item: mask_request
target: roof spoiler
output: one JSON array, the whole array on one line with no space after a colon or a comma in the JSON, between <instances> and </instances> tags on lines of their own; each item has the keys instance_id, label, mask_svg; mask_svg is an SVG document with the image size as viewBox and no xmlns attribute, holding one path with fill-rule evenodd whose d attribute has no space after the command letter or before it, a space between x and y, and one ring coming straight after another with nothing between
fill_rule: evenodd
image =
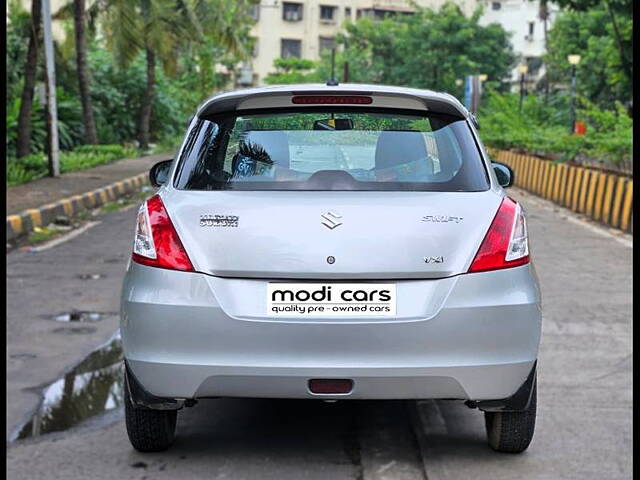
<instances>
[{"instance_id":1,"label":"roof spoiler","mask_svg":"<svg viewBox=\"0 0 640 480\"><path fill-rule=\"evenodd\" d=\"M354 108L370 107L425 110L436 113L451 115L465 120L469 114L456 98L446 94L439 94L412 89L406 93L399 91L401 89L387 90L378 89L374 90L332 87L330 89L317 89L303 88L273 90L269 89L257 89L241 90L217 95L209 99L198 109L197 116L206 119L225 113L266 108L293 108L308 107L309 103L299 104L292 102L293 97L308 96L365 96L373 98L373 102L360 105L354 104Z\"/></svg>"}]
</instances>

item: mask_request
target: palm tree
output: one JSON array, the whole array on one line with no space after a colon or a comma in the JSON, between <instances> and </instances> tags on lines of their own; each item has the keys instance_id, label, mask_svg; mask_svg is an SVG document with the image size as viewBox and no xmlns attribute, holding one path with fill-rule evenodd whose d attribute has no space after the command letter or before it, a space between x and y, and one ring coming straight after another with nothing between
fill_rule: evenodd
<instances>
[{"instance_id":1,"label":"palm tree","mask_svg":"<svg viewBox=\"0 0 640 480\"><path fill-rule=\"evenodd\" d=\"M218 44L234 52L243 51L244 38L237 33L247 30L243 25L250 7L256 0L229 1L225 0L110 0L106 13L107 17L106 28L108 40L115 55L116 61L121 67L127 67L140 53L144 52L146 63L146 85L139 118L139 138L140 148L147 148L150 141L150 127L156 79L155 75L157 63L161 64L167 74L176 72L178 54L189 42L200 41L206 38L214 38Z\"/></svg>"},{"instance_id":2,"label":"palm tree","mask_svg":"<svg viewBox=\"0 0 640 480\"><path fill-rule=\"evenodd\" d=\"M89 144L94 144L98 143L96 128L91 101L89 75L87 63L87 50L85 20L85 0L73 0L75 40L76 62L79 90L82 107L82 114L85 136L85 142Z\"/></svg>"},{"instance_id":3,"label":"palm tree","mask_svg":"<svg viewBox=\"0 0 640 480\"><path fill-rule=\"evenodd\" d=\"M25 64L24 75L24 82L18 119L18 126L16 156L21 157L29 155L31 147L31 116L32 112L34 91L38 62L38 52L40 39L41 25L41 0L32 0L31 9L31 31Z\"/></svg>"},{"instance_id":4,"label":"palm tree","mask_svg":"<svg viewBox=\"0 0 640 480\"><path fill-rule=\"evenodd\" d=\"M144 149L148 147L150 139L150 123L155 90L155 73L157 56L164 60L163 65L166 69L171 69L171 64L176 61L174 55L179 37L178 32L180 28L173 2L169 0L112 0L106 13L107 17L107 30L108 40L115 56L116 62L121 68L127 68L140 53L144 52L146 60L146 87L142 102L138 126L140 147Z\"/></svg>"}]
</instances>

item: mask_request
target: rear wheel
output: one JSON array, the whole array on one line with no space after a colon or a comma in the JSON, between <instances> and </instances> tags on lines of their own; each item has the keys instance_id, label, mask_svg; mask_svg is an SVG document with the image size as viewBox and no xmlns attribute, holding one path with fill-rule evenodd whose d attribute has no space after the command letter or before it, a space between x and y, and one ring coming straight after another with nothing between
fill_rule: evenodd
<instances>
[{"instance_id":1,"label":"rear wheel","mask_svg":"<svg viewBox=\"0 0 640 480\"><path fill-rule=\"evenodd\" d=\"M128 388L125 388L125 416L127 433L131 444L137 450L141 452L157 452L165 450L170 447L174 440L177 417L177 410L156 410L134 406L129 393Z\"/></svg>"},{"instance_id":2,"label":"rear wheel","mask_svg":"<svg viewBox=\"0 0 640 480\"><path fill-rule=\"evenodd\" d=\"M530 404L526 410L510 412L485 412L485 423L488 442L491 448L499 452L512 453L520 453L527 449L532 439L534 433L536 417L537 391L537 385L534 385Z\"/></svg>"}]
</instances>

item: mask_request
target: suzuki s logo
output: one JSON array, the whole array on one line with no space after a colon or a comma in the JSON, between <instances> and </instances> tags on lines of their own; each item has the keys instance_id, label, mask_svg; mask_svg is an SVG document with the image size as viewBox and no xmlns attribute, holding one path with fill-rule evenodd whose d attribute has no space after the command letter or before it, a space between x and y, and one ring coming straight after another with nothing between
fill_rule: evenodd
<instances>
[{"instance_id":1,"label":"suzuki s logo","mask_svg":"<svg viewBox=\"0 0 640 480\"><path fill-rule=\"evenodd\" d=\"M321 215L322 219L321 224L332 230L341 225L343 223L338 219L342 219L342 215L334 211L329 211Z\"/></svg>"}]
</instances>

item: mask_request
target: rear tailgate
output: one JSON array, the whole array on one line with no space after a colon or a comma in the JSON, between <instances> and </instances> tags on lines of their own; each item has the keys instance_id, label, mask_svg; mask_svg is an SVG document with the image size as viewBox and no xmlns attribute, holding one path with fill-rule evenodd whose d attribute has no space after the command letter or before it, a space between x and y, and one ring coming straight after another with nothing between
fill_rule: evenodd
<instances>
[{"instance_id":1,"label":"rear tailgate","mask_svg":"<svg viewBox=\"0 0 640 480\"><path fill-rule=\"evenodd\" d=\"M164 203L196 270L215 276L253 278L332 279L441 278L466 272L499 206L502 195L492 190L481 192L455 192L241 191L183 191L170 190L162 192ZM235 221L200 221L215 218L230 218Z\"/></svg>"}]
</instances>

